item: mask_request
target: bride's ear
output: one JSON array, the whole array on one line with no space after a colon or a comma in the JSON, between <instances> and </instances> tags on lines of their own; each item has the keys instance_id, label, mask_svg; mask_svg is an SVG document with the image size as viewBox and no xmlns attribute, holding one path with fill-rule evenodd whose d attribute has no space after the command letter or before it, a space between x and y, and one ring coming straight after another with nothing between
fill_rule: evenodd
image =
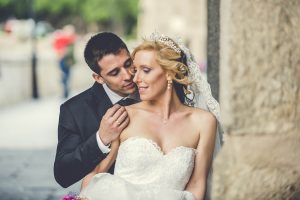
<instances>
[{"instance_id":1,"label":"bride's ear","mask_svg":"<svg viewBox=\"0 0 300 200\"><path fill-rule=\"evenodd\" d=\"M166 73L166 78L168 81L172 81L172 77L170 73L168 73L170 72Z\"/></svg>"}]
</instances>

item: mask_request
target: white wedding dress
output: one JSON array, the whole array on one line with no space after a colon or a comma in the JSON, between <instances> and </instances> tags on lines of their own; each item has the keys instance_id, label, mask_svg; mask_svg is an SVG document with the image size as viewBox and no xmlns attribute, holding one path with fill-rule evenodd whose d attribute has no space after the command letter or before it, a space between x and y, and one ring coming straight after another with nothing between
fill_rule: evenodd
<instances>
[{"instance_id":1,"label":"white wedding dress","mask_svg":"<svg viewBox=\"0 0 300 200\"><path fill-rule=\"evenodd\" d=\"M164 154L160 147L152 140L140 137L132 137L120 144L115 167L115 174L101 173L94 176L88 186L81 192L80 196L84 196L90 200L146 200L195 200L191 192L184 191L185 187L189 180L193 170L196 150L192 148L180 146L173 149L169 152Z\"/></svg>"}]
</instances>

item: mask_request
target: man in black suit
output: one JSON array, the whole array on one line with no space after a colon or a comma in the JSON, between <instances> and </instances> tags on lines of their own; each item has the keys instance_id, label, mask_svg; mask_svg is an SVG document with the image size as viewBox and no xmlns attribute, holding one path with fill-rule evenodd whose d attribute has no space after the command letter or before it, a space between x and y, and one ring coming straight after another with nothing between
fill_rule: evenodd
<instances>
[{"instance_id":1,"label":"man in black suit","mask_svg":"<svg viewBox=\"0 0 300 200\"><path fill-rule=\"evenodd\" d=\"M129 121L125 108L117 104L129 105L135 101L130 99L131 95L135 93L136 87L132 80L134 76L128 71L132 64L132 60L126 45L119 37L112 33L108 32L103 32L92 37L87 44L84 53L85 61L93 72L93 77L95 81L94 85L90 88L62 104L60 108L60 112L58 128L58 143L54 166L54 175L57 182L63 187L68 187L81 179L95 168L98 163L105 158L107 153L110 151L109 144L118 137L122 130L128 125ZM109 171L112 174L114 165Z\"/></svg>"}]
</instances>

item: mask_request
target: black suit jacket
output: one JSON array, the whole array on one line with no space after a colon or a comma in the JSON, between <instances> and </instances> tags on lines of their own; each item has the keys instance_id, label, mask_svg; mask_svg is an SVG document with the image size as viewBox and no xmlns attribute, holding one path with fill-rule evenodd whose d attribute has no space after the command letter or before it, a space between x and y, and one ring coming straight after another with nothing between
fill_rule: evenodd
<instances>
[{"instance_id":1,"label":"black suit jacket","mask_svg":"<svg viewBox=\"0 0 300 200\"><path fill-rule=\"evenodd\" d=\"M106 112L112 105L112 104L101 84L100 85L96 81L92 87L67 101L61 105L58 128L58 142L54 166L54 175L57 182L63 187L68 187L83 178L87 174L92 171L99 162L107 156L102 153L98 146L96 138L96 132L98 131L101 119ZM113 173L113 165L108 172Z\"/></svg>"}]
</instances>

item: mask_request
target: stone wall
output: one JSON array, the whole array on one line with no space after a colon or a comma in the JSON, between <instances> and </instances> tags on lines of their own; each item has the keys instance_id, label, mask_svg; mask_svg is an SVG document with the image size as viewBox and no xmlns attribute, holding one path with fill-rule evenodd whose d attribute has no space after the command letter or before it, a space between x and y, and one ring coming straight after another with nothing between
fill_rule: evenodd
<instances>
[{"instance_id":1,"label":"stone wall","mask_svg":"<svg viewBox=\"0 0 300 200\"><path fill-rule=\"evenodd\" d=\"M254 0L239 1L235 0L229 0L221 2L221 62L220 66L221 74L221 91L220 95L222 115L227 134L224 146L214 164L213 191L212 195L213 199L264 199L300 199L300 90L300 0L268 0L264 1Z\"/></svg>"}]
</instances>

